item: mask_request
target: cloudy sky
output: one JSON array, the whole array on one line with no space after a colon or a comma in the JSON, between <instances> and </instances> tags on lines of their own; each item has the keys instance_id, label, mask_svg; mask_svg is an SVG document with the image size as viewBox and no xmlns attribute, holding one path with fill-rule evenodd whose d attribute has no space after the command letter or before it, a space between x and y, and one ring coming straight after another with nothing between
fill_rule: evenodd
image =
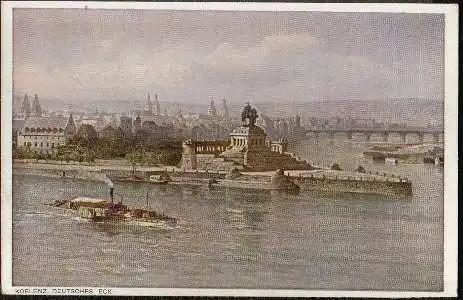
<instances>
[{"instance_id":1,"label":"cloudy sky","mask_svg":"<svg viewBox=\"0 0 463 300\"><path fill-rule=\"evenodd\" d=\"M14 9L13 23L14 89L17 95L38 93L42 98L60 99L68 101L102 101L143 99L147 92L158 92L162 101L207 103L211 98L218 99L225 97L231 102L256 101L300 101L318 99L383 99L399 97L415 97L443 100L444 15L365 13L290 12L244 12L125 10L42 9Z\"/></svg>"}]
</instances>

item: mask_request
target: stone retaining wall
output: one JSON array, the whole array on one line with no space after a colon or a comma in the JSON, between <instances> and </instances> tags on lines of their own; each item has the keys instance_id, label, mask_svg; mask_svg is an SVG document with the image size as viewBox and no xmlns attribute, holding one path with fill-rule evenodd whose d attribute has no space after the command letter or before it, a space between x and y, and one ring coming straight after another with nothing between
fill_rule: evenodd
<instances>
[{"instance_id":1,"label":"stone retaining wall","mask_svg":"<svg viewBox=\"0 0 463 300\"><path fill-rule=\"evenodd\" d=\"M293 181L300 186L302 190L313 190L331 192L342 192L365 193L377 194L394 195L412 195L412 186L410 182L375 181L344 179L311 178L309 177L292 177Z\"/></svg>"},{"instance_id":2,"label":"stone retaining wall","mask_svg":"<svg viewBox=\"0 0 463 300\"><path fill-rule=\"evenodd\" d=\"M366 193L392 195L411 195L412 191L412 186L410 182L400 181L390 181L347 179L337 178L339 179L308 177L291 177L292 181L300 186L301 190L314 191L339 192ZM69 170L57 169L39 169L19 167L15 167L12 174L22 174L52 177L63 177L63 171L65 172L64 177L95 180L96 176L91 175L99 172L95 171ZM194 170L184 171L174 171L170 170L168 173L174 181L194 179L207 179L211 178L220 179L225 179L226 172L203 172ZM267 175L242 175L236 180L243 181L261 183L269 183L271 177ZM102 172L112 179L125 178L132 175L132 170L117 170L103 169ZM135 175L148 180L150 175L157 174L163 171L136 171Z\"/></svg>"},{"instance_id":3,"label":"stone retaining wall","mask_svg":"<svg viewBox=\"0 0 463 300\"><path fill-rule=\"evenodd\" d=\"M314 168L305 161L298 160L294 157L286 153L281 154L276 152L253 152L249 151L245 153L245 161L246 169L256 171L265 171L278 169L299 170L311 170Z\"/></svg>"}]
</instances>

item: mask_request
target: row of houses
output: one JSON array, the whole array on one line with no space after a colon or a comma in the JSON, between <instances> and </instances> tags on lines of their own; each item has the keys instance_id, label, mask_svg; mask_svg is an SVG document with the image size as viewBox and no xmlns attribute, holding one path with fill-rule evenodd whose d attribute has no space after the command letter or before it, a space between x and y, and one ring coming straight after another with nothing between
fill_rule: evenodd
<instances>
[{"instance_id":1,"label":"row of houses","mask_svg":"<svg viewBox=\"0 0 463 300\"><path fill-rule=\"evenodd\" d=\"M146 121L141 124L139 117L134 121L130 117L122 116L118 126L112 126L108 123L101 131L90 124L75 122L72 114L69 117L33 117L26 119L13 119L13 148L20 149L26 148L46 154L51 153L60 145L66 145L72 137L89 127L93 128L98 136L104 138L113 138L117 136L128 139L134 138L139 142L145 142L149 144L156 144L156 142L166 140L178 140L180 141L184 139L184 133L180 130L171 125L158 126L154 121ZM132 126L134 122L135 126Z\"/></svg>"},{"instance_id":2,"label":"row of houses","mask_svg":"<svg viewBox=\"0 0 463 300\"><path fill-rule=\"evenodd\" d=\"M60 145L65 145L76 133L77 129L72 114L68 118L62 117L42 117L23 119L13 119L13 148L27 148L36 150L42 153L49 153L51 152Z\"/></svg>"}]
</instances>

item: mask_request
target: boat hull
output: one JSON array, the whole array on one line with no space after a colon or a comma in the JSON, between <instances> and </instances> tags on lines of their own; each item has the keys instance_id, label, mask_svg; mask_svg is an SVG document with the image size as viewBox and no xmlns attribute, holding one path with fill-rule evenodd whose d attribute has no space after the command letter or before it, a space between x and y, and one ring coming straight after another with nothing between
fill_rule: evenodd
<instances>
[{"instance_id":1,"label":"boat hull","mask_svg":"<svg viewBox=\"0 0 463 300\"><path fill-rule=\"evenodd\" d=\"M81 198L83 199L75 199L71 201L57 201L47 204L48 205L58 209L64 209L71 212L77 217L95 222L114 223L118 223L134 225L138 225L146 227L166 227L164 226L175 227L177 224L177 219L160 214L156 212L143 209L130 209L126 206L121 204L115 204L106 200Z\"/></svg>"}]
</instances>

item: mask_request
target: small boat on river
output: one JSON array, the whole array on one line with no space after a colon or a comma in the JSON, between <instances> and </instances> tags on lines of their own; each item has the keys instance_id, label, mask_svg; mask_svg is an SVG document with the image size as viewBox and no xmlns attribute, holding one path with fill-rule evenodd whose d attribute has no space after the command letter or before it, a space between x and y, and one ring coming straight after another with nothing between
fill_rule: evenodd
<instances>
[{"instance_id":1,"label":"small boat on river","mask_svg":"<svg viewBox=\"0 0 463 300\"><path fill-rule=\"evenodd\" d=\"M178 223L176 219L157 212L153 210L143 209L132 209L123 204L122 205L122 200L116 204L113 200L113 187L110 190L110 200L100 199L94 198L80 197L70 200L56 201L47 205L54 207L64 208L74 212L78 217L96 222L104 222L127 223L136 225L152 227L168 226L172 227Z\"/></svg>"},{"instance_id":2,"label":"small boat on river","mask_svg":"<svg viewBox=\"0 0 463 300\"><path fill-rule=\"evenodd\" d=\"M149 183L156 184L168 184L171 180L170 176L166 173L163 173L159 175L151 175L149 178Z\"/></svg>"},{"instance_id":3,"label":"small boat on river","mask_svg":"<svg viewBox=\"0 0 463 300\"><path fill-rule=\"evenodd\" d=\"M147 179L133 175L129 177L116 179L114 180L120 182L141 183L159 184L162 185L167 184L173 180L170 177L167 172L161 172L163 173L159 174L152 175Z\"/></svg>"},{"instance_id":4,"label":"small boat on river","mask_svg":"<svg viewBox=\"0 0 463 300\"><path fill-rule=\"evenodd\" d=\"M125 182L138 183L142 183L147 181L146 179L136 176L131 176L129 177L113 179L117 182Z\"/></svg>"}]
</instances>

